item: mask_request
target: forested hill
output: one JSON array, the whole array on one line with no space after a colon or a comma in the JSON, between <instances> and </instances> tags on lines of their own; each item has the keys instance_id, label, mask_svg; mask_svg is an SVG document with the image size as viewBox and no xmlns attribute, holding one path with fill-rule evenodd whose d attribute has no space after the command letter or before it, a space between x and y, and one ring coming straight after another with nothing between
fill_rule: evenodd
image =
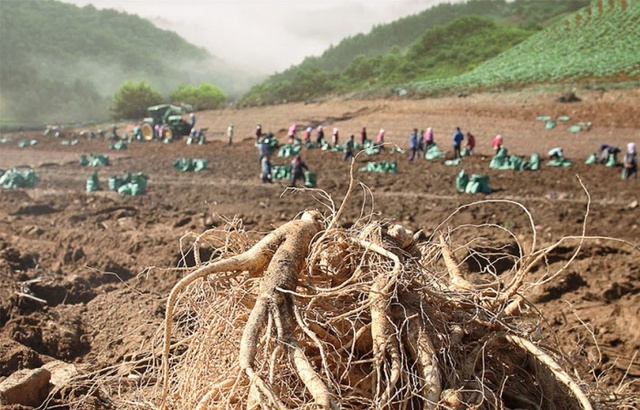
<instances>
[{"instance_id":1,"label":"forested hill","mask_svg":"<svg viewBox=\"0 0 640 410\"><path fill-rule=\"evenodd\" d=\"M150 22L136 16L113 10L99 10L91 6L80 7L51 0L17 0L0 2L0 122L38 123L45 121L104 119L108 114L110 99L123 82L145 80L164 93L183 83L196 84L201 81L230 81L230 70L204 50L185 41L175 33L157 28ZM224 88L226 84L215 84Z\"/></svg>"},{"instance_id":2,"label":"forested hill","mask_svg":"<svg viewBox=\"0 0 640 410\"><path fill-rule=\"evenodd\" d=\"M375 26L368 34L359 34L343 39L337 46L333 46L328 49L319 57L308 57L298 68L306 68L315 67L328 70L335 69L344 69L355 57L362 55L370 57L387 53L393 48L406 49L417 39L421 37L426 31L437 26L445 25L459 18L471 15L488 17L498 22L505 22L526 30L538 30L558 17L577 10L589 4L591 0L517 0L510 2L503 0L469 0L464 3L453 3L445 2L417 14L405 17L388 24Z\"/></svg>"},{"instance_id":3,"label":"forested hill","mask_svg":"<svg viewBox=\"0 0 640 410\"><path fill-rule=\"evenodd\" d=\"M406 17L385 25L375 27L368 33L346 38L337 45L329 48L320 56L308 57L299 65L272 76L245 95L242 102L248 104L290 100L302 100L332 93L341 93L396 85L414 81L457 75L497 55L570 14L590 4L591 0L470 0L462 3L442 3L418 14Z\"/></svg>"}]
</instances>

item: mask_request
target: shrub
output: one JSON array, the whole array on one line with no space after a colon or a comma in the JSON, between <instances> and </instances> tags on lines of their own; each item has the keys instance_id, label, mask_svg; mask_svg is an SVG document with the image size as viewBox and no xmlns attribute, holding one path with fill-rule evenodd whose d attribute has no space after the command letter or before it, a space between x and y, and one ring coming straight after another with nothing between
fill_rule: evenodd
<instances>
[{"instance_id":1,"label":"shrub","mask_svg":"<svg viewBox=\"0 0 640 410\"><path fill-rule=\"evenodd\" d=\"M222 90L220 88L209 83L202 83L197 87L185 84L178 86L178 88L171 93L170 98L171 102L191 105L198 110L219 108L224 104L226 97Z\"/></svg>"},{"instance_id":2,"label":"shrub","mask_svg":"<svg viewBox=\"0 0 640 410\"><path fill-rule=\"evenodd\" d=\"M138 82L128 81L123 84L115 95L113 99L111 110L113 119L133 119L145 117L147 111L147 107L158 104L163 103L163 98L159 91L149 85L145 80Z\"/></svg>"}]
</instances>

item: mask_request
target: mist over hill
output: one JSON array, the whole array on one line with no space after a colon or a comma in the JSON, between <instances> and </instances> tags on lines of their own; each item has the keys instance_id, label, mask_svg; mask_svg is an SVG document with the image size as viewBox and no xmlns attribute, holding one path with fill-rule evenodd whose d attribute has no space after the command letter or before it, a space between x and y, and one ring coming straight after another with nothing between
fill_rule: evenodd
<instances>
[{"instance_id":1,"label":"mist over hill","mask_svg":"<svg viewBox=\"0 0 640 410\"><path fill-rule=\"evenodd\" d=\"M387 95L400 88L421 95L459 88L518 87L527 84L589 78L632 79L638 76L640 49L639 2L628 0L472 0L458 3L444 3L387 24L376 26L368 33L347 37L318 56L309 56L300 64L266 78L257 77L227 63L222 59L186 41L173 31L163 29L140 17L113 10L99 10L90 5L81 7L53 0L22 0L0 2L0 127L10 124L36 125L53 122L100 121L108 118L112 97L124 82L145 80L166 96L179 85L207 82L220 87L231 101L246 105L308 100L333 95ZM541 56L547 56L543 64L535 63ZM537 67L538 72L532 75L530 67ZM574 56L598 56L590 59ZM553 74L542 74L541 68Z\"/></svg>"},{"instance_id":2,"label":"mist over hill","mask_svg":"<svg viewBox=\"0 0 640 410\"><path fill-rule=\"evenodd\" d=\"M180 84L197 84L207 82L217 85L230 97L238 95L259 79L228 65L221 59L187 42L174 32L157 28L150 22L133 15L113 10L98 10L92 6L79 7L51 0L22 0L0 2L0 124L15 123L38 124L54 122L100 120L108 118L110 101L113 95L124 82L146 80L165 95Z\"/></svg>"}]
</instances>

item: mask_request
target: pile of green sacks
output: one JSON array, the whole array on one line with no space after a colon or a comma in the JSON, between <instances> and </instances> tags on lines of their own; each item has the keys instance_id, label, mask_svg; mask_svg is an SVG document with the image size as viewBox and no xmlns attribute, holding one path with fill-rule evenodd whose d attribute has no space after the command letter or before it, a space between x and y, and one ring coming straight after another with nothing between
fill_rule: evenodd
<instances>
[{"instance_id":1,"label":"pile of green sacks","mask_svg":"<svg viewBox=\"0 0 640 410\"><path fill-rule=\"evenodd\" d=\"M148 175L141 173L137 173L133 174L129 173L125 173L122 177L116 176L109 177L108 184L109 190L124 195L129 195L133 196L142 195L146 190ZM89 192L100 190L100 183L98 178L97 171L94 171L90 177L86 180L86 191Z\"/></svg>"},{"instance_id":2,"label":"pile of green sacks","mask_svg":"<svg viewBox=\"0 0 640 410\"><path fill-rule=\"evenodd\" d=\"M375 162L368 162L365 167L360 168L358 171L361 172L366 172L389 173L397 173L397 161L396 160L389 162L385 161L381 161L377 163Z\"/></svg>"},{"instance_id":3,"label":"pile of green sacks","mask_svg":"<svg viewBox=\"0 0 640 410\"><path fill-rule=\"evenodd\" d=\"M291 180L291 165L273 165L272 168L272 178L275 180ZM317 182L317 178L315 173L308 171L304 171L304 186L308 188L312 188L316 187Z\"/></svg>"},{"instance_id":4,"label":"pile of green sacks","mask_svg":"<svg viewBox=\"0 0 640 410\"><path fill-rule=\"evenodd\" d=\"M114 143L110 144L109 149L112 150L125 150L129 147L128 146L125 140L119 140Z\"/></svg>"},{"instance_id":5,"label":"pile of green sacks","mask_svg":"<svg viewBox=\"0 0 640 410\"><path fill-rule=\"evenodd\" d=\"M469 177L464 170L461 170L456 179L456 188L459 192L466 193L474 194L479 193L484 193L488 194L492 192L492 189L488 186L489 177L485 175L473 174Z\"/></svg>"},{"instance_id":6,"label":"pile of green sacks","mask_svg":"<svg viewBox=\"0 0 640 410\"><path fill-rule=\"evenodd\" d=\"M80 158L80 166L89 166L93 167L102 166L107 166L110 164L109 159L107 156L100 154L91 154L88 160L86 154L82 154Z\"/></svg>"},{"instance_id":7,"label":"pile of green sacks","mask_svg":"<svg viewBox=\"0 0 640 410\"><path fill-rule=\"evenodd\" d=\"M22 170L16 167L15 167L4 172L0 171L0 186L7 189L29 188L33 188L39 180L33 169L29 168Z\"/></svg>"},{"instance_id":8,"label":"pile of green sacks","mask_svg":"<svg viewBox=\"0 0 640 410\"><path fill-rule=\"evenodd\" d=\"M609 153L607 159L607 163L606 161L605 166L610 167L614 167L618 166L617 156L613 153ZM598 161L598 156L595 152L589 156L585 162L585 164L589 165L590 164L596 164Z\"/></svg>"},{"instance_id":9,"label":"pile of green sacks","mask_svg":"<svg viewBox=\"0 0 640 410\"><path fill-rule=\"evenodd\" d=\"M492 159L489 166L491 169L502 170L531 170L535 171L540 169L540 156L536 153L532 154L529 160L527 160L523 157L515 155L507 156L508 150L504 147L500 149Z\"/></svg>"},{"instance_id":10,"label":"pile of green sacks","mask_svg":"<svg viewBox=\"0 0 640 410\"><path fill-rule=\"evenodd\" d=\"M444 158L446 155L446 151L440 151L437 145L437 144L434 143L429 147L425 153L425 159L430 160L434 160L440 158Z\"/></svg>"},{"instance_id":11,"label":"pile of green sacks","mask_svg":"<svg viewBox=\"0 0 640 410\"><path fill-rule=\"evenodd\" d=\"M184 172L191 172L189 171L197 172L201 171L207 168L208 162L206 159L177 158L173 163L173 166L176 170Z\"/></svg>"},{"instance_id":12,"label":"pile of green sacks","mask_svg":"<svg viewBox=\"0 0 640 410\"><path fill-rule=\"evenodd\" d=\"M301 145L297 144L285 144L280 147L280 149L278 153L278 157L285 158L297 155L300 151L301 149Z\"/></svg>"},{"instance_id":13,"label":"pile of green sacks","mask_svg":"<svg viewBox=\"0 0 640 410\"><path fill-rule=\"evenodd\" d=\"M119 194L136 196L143 194L146 190L148 175L141 173L125 173L122 177L114 176L110 177L108 181L109 190L118 192Z\"/></svg>"}]
</instances>

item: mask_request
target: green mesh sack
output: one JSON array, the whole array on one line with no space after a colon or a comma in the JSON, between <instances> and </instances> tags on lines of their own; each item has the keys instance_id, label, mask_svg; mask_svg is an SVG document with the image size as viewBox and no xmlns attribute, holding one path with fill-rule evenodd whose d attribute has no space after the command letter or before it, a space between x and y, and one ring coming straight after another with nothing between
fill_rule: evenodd
<instances>
[{"instance_id":1,"label":"green mesh sack","mask_svg":"<svg viewBox=\"0 0 640 410\"><path fill-rule=\"evenodd\" d=\"M489 165L491 169L504 169L506 163L507 165L507 156L508 150L505 148L500 148L496 154L493 157Z\"/></svg>"},{"instance_id":2,"label":"green mesh sack","mask_svg":"<svg viewBox=\"0 0 640 410\"><path fill-rule=\"evenodd\" d=\"M468 184L469 180L469 178L464 169L458 173L458 174L455 181L456 185L456 188L458 192L465 192L467 184Z\"/></svg>"},{"instance_id":3,"label":"green mesh sack","mask_svg":"<svg viewBox=\"0 0 640 410\"><path fill-rule=\"evenodd\" d=\"M594 153L590 155L585 162L585 164L589 164L588 165L592 164L596 164L597 162L598 157L596 153Z\"/></svg>"},{"instance_id":4,"label":"green mesh sack","mask_svg":"<svg viewBox=\"0 0 640 410\"><path fill-rule=\"evenodd\" d=\"M94 171L88 179L87 178L86 185L86 192L92 192L100 190L100 183L98 178L97 171Z\"/></svg>"},{"instance_id":5,"label":"green mesh sack","mask_svg":"<svg viewBox=\"0 0 640 410\"><path fill-rule=\"evenodd\" d=\"M87 165L93 167L103 166L107 166L110 164L109 159L107 156L100 154L90 154L90 157Z\"/></svg>"},{"instance_id":6,"label":"green mesh sack","mask_svg":"<svg viewBox=\"0 0 640 410\"><path fill-rule=\"evenodd\" d=\"M285 179L290 179L291 175L291 169L290 165L274 165L272 168L272 176L274 180Z\"/></svg>"},{"instance_id":7,"label":"green mesh sack","mask_svg":"<svg viewBox=\"0 0 640 410\"><path fill-rule=\"evenodd\" d=\"M445 157L446 153L446 151L440 151L438 148L437 144L432 144L426 152L425 155L425 159L430 160L432 160Z\"/></svg>"},{"instance_id":8,"label":"green mesh sack","mask_svg":"<svg viewBox=\"0 0 640 410\"><path fill-rule=\"evenodd\" d=\"M295 144L284 144L280 149L278 153L278 157L285 158L293 156L298 154L301 148L301 145Z\"/></svg>"},{"instance_id":9,"label":"green mesh sack","mask_svg":"<svg viewBox=\"0 0 640 410\"><path fill-rule=\"evenodd\" d=\"M305 171L304 174L304 186L308 188L312 188L316 187L316 174L314 173L309 171Z\"/></svg>"},{"instance_id":10,"label":"green mesh sack","mask_svg":"<svg viewBox=\"0 0 640 410\"><path fill-rule=\"evenodd\" d=\"M109 149L112 150L126 150L128 147L127 143L125 141L121 140L117 141L117 142L110 144Z\"/></svg>"},{"instance_id":11,"label":"green mesh sack","mask_svg":"<svg viewBox=\"0 0 640 410\"><path fill-rule=\"evenodd\" d=\"M615 167L618 165L617 162L616 155L612 153L610 153L609 152L607 161L605 165L605 166L610 167Z\"/></svg>"},{"instance_id":12,"label":"green mesh sack","mask_svg":"<svg viewBox=\"0 0 640 410\"><path fill-rule=\"evenodd\" d=\"M88 166L89 162L85 154L81 154L79 162L81 166Z\"/></svg>"},{"instance_id":13,"label":"green mesh sack","mask_svg":"<svg viewBox=\"0 0 640 410\"><path fill-rule=\"evenodd\" d=\"M193 171L195 172L199 172L206 169L208 165L208 161L205 159L194 159L193 164L194 162L194 166Z\"/></svg>"},{"instance_id":14,"label":"green mesh sack","mask_svg":"<svg viewBox=\"0 0 640 410\"><path fill-rule=\"evenodd\" d=\"M192 170L193 166L193 163L191 159L185 158L179 158L175 160L174 159L173 166L174 168L179 171L186 172Z\"/></svg>"},{"instance_id":15,"label":"green mesh sack","mask_svg":"<svg viewBox=\"0 0 640 410\"><path fill-rule=\"evenodd\" d=\"M141 173L137 173L130 176L130 182L126 183L119 187L117 191L119 194L136 196L143 194L146 190L148 176Z\"/></svg>"},{"instance_id":16,"label":"green mesh sack","mask_svg":"<svg viewBox=\"0 0 640 410\"><path fill-rule=\"evenodd\" d=\"M556 158L551 160L546 163L546 166L553 167L568 167L572 165L571 161L568 160L562 157L558 158Z\"/></svg>"},{"instance_id":17,"label":"green mesh sack","mask_svg":"<svg viewBox=\"0 0 640 410\"><path fill-rule=\"evenodd\" d=\"M0 175L0 186L8 189L27 188L33 188L39 180L33 169L27 169L23 171L20 170L16 167L6 171L1 177Z\"/></svg>"},{"instance_id":18,"label":"green mesh sack","mask_svg":"<svg viewBox=\"0 0 640 410\"><path fill-rule=\"evenodd\" d=\"M536 153L532 154L530 159L528 169L535 171L540 169L540 155Z\"/></svg>"},{"instance_id":19,"label":"green mesh sack","mask_svg":"<svg viewBox=\"0 0 640 410\"><path fill-rule=\"evenodd\" d=\"M375 147L374 145L369 145L371 146L365 147L364 151L365 155L370 156L376 155L380 154L380 149Z\"/></svg>"},{"instance_id":20,"label":"green mesh sack","mask_svg":"<svg viewBox=\"0 0 640 410\"><path fill-rule=\"evenodd\" d=\"M110 191L115 191L117 192L120 187L124 184L123 179L117 176L113 176L108 179L108 187Z\"/></svg>"},{"instance_id":21,"label":"green mesh sack","mask_svg":"<svg viewBox=\"0 0 640 410\"><path fill-rule=\"evenodd\" d=\"M513 156L510 156L509 161L510 168L516 170L520 170L524 169L524 159L521 157L515 155L511 155Z\"/></svg>"}]
</instances>

